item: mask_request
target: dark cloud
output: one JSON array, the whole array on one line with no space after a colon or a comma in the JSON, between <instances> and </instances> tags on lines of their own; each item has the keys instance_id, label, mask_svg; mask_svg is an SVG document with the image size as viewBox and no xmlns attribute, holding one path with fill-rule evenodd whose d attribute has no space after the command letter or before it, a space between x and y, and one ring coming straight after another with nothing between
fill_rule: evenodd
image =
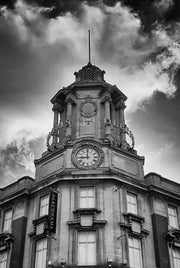
<instances>
[{"instance_id":1,"label":"dark cloud","mask_svg":"<svg viewBox=\"0 0 180 268\"><path fill-rule=\"evenodd\" d=\"M173 20L176 20L180 18L180 4L179 0L136 0L86 0L88 1L80 0L50 0L52 1L46 0L25 0L23 1L31 5L35 5L46 8L42 12L46 18L55 18L63 15L68 12L70 12L75 16L79 17L82 11L82 3L86 2L88 5L93 6L100 5L98 4L103 3L108 6L114 6L119 2L124 5L130 8L132 12L136 13L141 19L142 25L142 31L149 32L153 29L158 22L165 22L167 23ZM1 6L5 6L8 8L13 9L17 1L18 0L1 0Z\"/></svg>"},{"instance_id":2,"label":"dark cloud","mask_svg":"<svg viewBox=\"0 0 180 268\"><path fill-rule=\"evenodd\" d=\"M180 19L180 1L178 0L173 0L174 4L167 12L165 18L165 19L167 22L171 21L175 21Z\"/></svg>"},{"instance_id":3,"label":"dark cloud","mask_svg":"<svg viewBox=\"0 0 180 268\"><path fill-rule=\"evenodd\" d=\"M169 98L161 92L155 92L153 96L150 100L145 100L142 104L141 109L137 109L134 113L131 114L131 125L135 132L138 132L137 136L139 140L145 140L149 136L154 135L149 140L147 144L148 148L162 146L164 142L170 142L173 146L174 149L179 151L180 149L179 136L180 138L180 109L179 105L180 101L180 70L176 73L175 82L177 86L177 90L173 97Z\"/></svg>"},{"instance_id":4,"label":"dark cloud","mask_svg":"<svg viewBox=\"0 0 180 268\"><path fill-rule=\"evenodd\" d=\"M23 0L27 3L31 5L37 5L40 7L49 8L43 11L42 11L46 17L55 18L60 15L64 15L66 12L70 12L75 15L79 16L82 10L82 3L85 2L91 6L96 5L103 3L108 6L115 6L115 4L119 2L128 7L140 17L142 22L142 29L146 31L146 32L151 30L156 22L163 21L170 22L168 21L179 19L180 17L180 4L179 0L174 0L168 8L168 2L170 3L171 0L163 0L159 1L155 0L101 0L86 0L88 1L80 0L50 0L52 1L46 0ZM1 0L1 6L5 6L11 9L13 9L17 0ZM162 13L163 8L163 1L165 2L164 7L167 7L165 11ZM159 2L162 2L161 6L158 5Z\"/></svg>"},{"instance_id":5,"label":"dark cloud","mask_svg":"<svg viewBox=\"0 0 180 268\"><path fill-rule=\"evenodd\" d=\"M16 1L17 0L1 0L0 3L0 7L3 6L8 7L6 8L14 9Z\"/></svg>"}]
</instances>

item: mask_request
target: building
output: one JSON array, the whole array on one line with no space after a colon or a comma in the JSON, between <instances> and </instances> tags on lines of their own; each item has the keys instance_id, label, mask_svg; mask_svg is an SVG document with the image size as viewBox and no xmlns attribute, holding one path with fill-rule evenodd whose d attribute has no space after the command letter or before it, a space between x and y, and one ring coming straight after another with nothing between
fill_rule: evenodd
<instances>
[{"instance_id":1,"label":"building","mask_svg":"<svg viewBox=\"0 0 180 268\"><path fill-rule=\"evenodd\" d=\"M69 86L58 91L51 101L53 105L54 118L53 127L47 138L47 150L40 159L35 160L36 172L35 179L24 177L0 190L0 209L1 213L0 228L0 268L23 268L68 267L93 267L170 268L180 268L180 185L151 172L145 176L143 171L144 157L139 156L134 148L134 139L132 133L126 125L124 114L126 97L116 86L108 84L104 79L105 72L90 63L90 62L75 74L75 82ZM126 142L128 135L130 142Z\"/></svg>"}]
</instances>

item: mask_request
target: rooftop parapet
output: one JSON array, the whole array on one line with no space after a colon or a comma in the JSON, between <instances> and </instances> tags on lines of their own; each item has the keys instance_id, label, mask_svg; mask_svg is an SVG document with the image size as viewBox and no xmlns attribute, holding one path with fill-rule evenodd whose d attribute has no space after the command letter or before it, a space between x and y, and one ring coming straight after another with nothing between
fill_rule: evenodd
<instances>
[{"instance_id":1,"label":"rooftop parapet","mask_svg":"<svg viewBox=\"0 0 180 268\"><path fill-rule=\"evenodd\" d=\"M2 201L7 198L10 198L11 196L18 195L20 193L31 189L34 182L34 179L28 176L24 176L14 183L11 184L5 187L0 189L0 201Z\"/></svg>"},{"instance_id":2,"label":"rooftop parapet","mask_svg":"<svg viewBox=\"0 0 180 268\"><path fill-rule=\"evenodd\" d=\"M152 188L161 189L161 191L167 191L172 192L172 193L180 196L180 184L171 180L169 180L156 173L152 172L151 172L144 176L145 180L145 181L148 187L149 186L152 190Z\"/></svg>"}]
</instances>

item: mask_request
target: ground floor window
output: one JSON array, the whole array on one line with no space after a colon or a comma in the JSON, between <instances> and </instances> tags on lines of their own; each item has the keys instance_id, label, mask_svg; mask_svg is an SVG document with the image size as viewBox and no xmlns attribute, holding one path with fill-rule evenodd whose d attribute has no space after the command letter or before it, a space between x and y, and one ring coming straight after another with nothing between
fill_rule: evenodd
<instances>
[{"instance_id":1,"label":"ground floor window","mask_svg":"<svg viewBox=\"0 0 180 268\"><path fill-rule=\"evenodd\" d=\"M173 264L173 268L180 268L180 248L172 248L172 252Z\"/></svg>"},{"instance_id":2,"label":"ground floor window","mask_svg":"<svg viewBox=\"0 0 180 268\"><path fill-rule=\"evenodd\" d=\"M79 232L78 233L78 265L96 265L96 232L94 231L89 231L83 232L85 231L81 231Z\"/></svg>"},{"instance_id":3,"label":"ground floor window","mask_svg":"<svg viewBox=\"0 0 180 268\"><path fill-rule=\"evenodd\" d=\"M2 251L4 252L0 252L0 268L6 268L7 266L7 251Z\"/></svg>"},{"instance_id":4,"label":"ground floor window","mask_svg":"<svg viewBox=\"0 0 180 268\"><path fill-rule=\"evenodd\" d=\"M128 239L129 255L129 264L130 268L142 268L142 253L141 240L138 238L133 237L129 237Z\"/></svg>"},{"instance_id":5,"label":"ground floor window","mask_svg":"<svg viewBox=\"0 0 180 268\"><path fill-rule=\"evenodd\" d=\"M47 252L47 238L42 239L38 240L36 242L36 249L35 264L35 268L46 268L46 264Z\"/></svg>"}]
</instances>

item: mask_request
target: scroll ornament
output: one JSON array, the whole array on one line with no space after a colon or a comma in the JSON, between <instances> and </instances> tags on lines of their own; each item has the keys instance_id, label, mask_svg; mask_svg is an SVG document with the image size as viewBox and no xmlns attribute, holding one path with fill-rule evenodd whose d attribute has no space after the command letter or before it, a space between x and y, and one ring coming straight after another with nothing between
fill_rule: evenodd
<instances>
[{"instance_id":1,"label":"scroll ornament","mask_svg":"<svg viewBox=\"0 0 180 268\"><path fill-rule=\"evenodd\" d=\"M133 134L127 126L128 125L124 125L124 129L123 127L124 131L124 133L125 133L130 137L131 141L131 146L130 146L133 150L135 145L135 140Z\"/></svg>"}]
</instances>

